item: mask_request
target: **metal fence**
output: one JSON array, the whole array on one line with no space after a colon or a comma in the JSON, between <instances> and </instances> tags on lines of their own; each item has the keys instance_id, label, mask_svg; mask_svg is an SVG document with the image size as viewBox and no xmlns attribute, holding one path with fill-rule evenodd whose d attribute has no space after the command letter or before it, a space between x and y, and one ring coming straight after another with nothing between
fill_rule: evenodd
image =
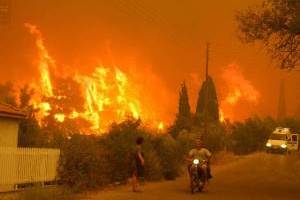
<instances>
[{"instance_id":1,"label":"metal fence","mask_svg":"<svg viewBox=\"0 0 300 200\"><path fill-rule=\"evenodd\" d=\"M0 185L13 185L27 183L43 182L52 181L56 179L57 175L57 171L58 163L60 155L60 150L56 149L25 148L12 148L0 147Z\"/></svg>"}]
</instances>

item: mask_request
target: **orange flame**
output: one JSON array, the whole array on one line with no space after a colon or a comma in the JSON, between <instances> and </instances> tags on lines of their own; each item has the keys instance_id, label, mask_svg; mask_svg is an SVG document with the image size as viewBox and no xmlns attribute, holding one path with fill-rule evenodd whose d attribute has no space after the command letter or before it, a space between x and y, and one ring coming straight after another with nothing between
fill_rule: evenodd
<instances>
[{"instance_id":1,"label":"orange flame","mask_svg":"<svg viewBox=\"0 0 300 200\"><path fill-rule=\"evenodd\" d=\"M49 116L51 112L55 120L62 123L67 119L74 119L81 118L91 123L91 129L97 131L104 132L112 122L121 122L125 117L129 116L139 120L142 114L147 117L147 109L143 107L138 98L137 92L133 88L132 80L122 71L116 67L112 69L107 67L101 66L96 67L92 75L75 74L73 80L80 85L81 92L80 96L84 97L83 111L74 110L69 113L58 112L53 114L54 108L44 97L60 100L66 97L57 95L55 91L55 84L53 87L50 73L50 69L55 71L56 67L54 59L52 59L45 47L41 32L37 28L36 26L26 23L25 26L36 39L36 45L39 57L38 62L40 74L40 84L33 84L32 86L38 93L33 99L31 103L39 110L36 117L41 122L44 117ZM160 122L157 129L164 130L164 122ZM151 109L148 113L152 113Z\"/></svg>"},{"instance_id":2,"label":"orange flame","mask_svg":"<svg viewBox=\"0 0 300 200\"><path fill-rule=\"evenodd\" d=\"M219 112L219 120L220 122L224 122L225 121L225 117L222 109L220 109Z\"/></svg>"},{"instance_id":3,"label":"orange flame","mask_svg":"<svg viewBox=\"0 0 300 200\"><path fill-rule=\"evenodd\" d=\"M228 89L228 93L225 97L223 101L221 102L220 121L223 121L228 118L231 119L235 118L234 113L235 108L240 102L241 101L245 101L252 104L257 104L260 97L259 93L251 83L250 81L246 79L240 70L238 65L234 64L230 64L224 71L222 75L222 77L226 84Z\"/></svg>"},{"instance_id":4,"label":"orange flame","mask_svg":"<svg viewBox=\"0 0 300 200\"><path fill-rule=\"evenodd\" d=\"M158 129L159 131L163 131L165 127L164 123L162 122L161 121L158 125Z\"/></svg>"},{"instance_id":5,"label":"orange flame","mask_svg":"<svg viewBox=\"0 0 300 200\"><path fill-rule=\"evenodd\" d=\"M53 90L50 78L49 70L49 66L54 66L55 63L53 59L52 59L44 45L44 43L41 32L37 29L37 27L31 24L27 23L25 23L25 27L29 29L30 33L36 37L36 45L38 49L39 59L39 68L41 76L41 78L40 82L41 86L40 89L42 89L42 94L47 97L53 96Z\"/></svg>"}]
</instances>

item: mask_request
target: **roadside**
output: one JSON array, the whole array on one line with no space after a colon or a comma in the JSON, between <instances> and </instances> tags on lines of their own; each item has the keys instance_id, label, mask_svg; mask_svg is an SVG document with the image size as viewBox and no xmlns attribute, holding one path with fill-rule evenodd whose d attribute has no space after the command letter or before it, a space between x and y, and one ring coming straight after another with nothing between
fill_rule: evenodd
<instances>
[{"instance_id":1,"label":"roadside","mask_svg":"<svg viewBox=\"0 0 300 200\"><path fill-rule=\"evenodd\" d=\"M72 194L72 192L59 186L48 186L50 187L39 188L35 188L27 189L22 191L5 193L0 194L0 199L3 200L35 200L33 199L39 200L62 199L60 200L69 199L81 199L92 194L96 194L99 191L94 191L86 192L79 194ZM226 165L230 163L241 159L244 156L237 156L230 152L219 152L213 157L212 162L213 168L216 168L213 166L219 166ZM118 190L130 190L130 185L116 185L112 184L100 190L103 192ZM174 182L175 181L160 181L156 182L150 182L146 183L147 188L152 185ZM182 177L177 178L176 180L181 179L186 176L185 165L183 168L183 173Z\"/></svg>"},{"instance_id":2,"label":"roadside","mask_svg":"<svg viewBox=\"0 0 300 200\"><path fill-rule=\"evenodd\" d=\"M121 200L125 199L136 200L140 199L147 200L167 200L195 199L199 199L199 195L203 199L292 199L296 199L300 198L300 191L298 190L300 183L300 154L285 155L275 154L257 153L245 156L237 156L227 152L221 152L216 155L212 161L213 178L209 188L209 192L195 195L190 194L188 186L189 181L186 172L174 181L167 181L151 182L147 183L143 186L144 192L136 194L131 192L131 185L109 186L100 190L81 193L75 195L68 191L57 187L40 188L13 193L1 194L0 197L1 200L66 200L70 199L91 200Z\"/></svg>"},{"instance_id":3,"label":"roadside","mask_svg":"<svg viewBox=\"0 0 300 200\"><path fill-rule=\"evenodd\" d=\"M190 199L217 199L272 199L300 199L300 193L299 188L300 182L299 159L299 154L289 155L258 153L250 155L239 157L235 160L222 165L218 164L212 166L214 173L214 178L211 182L208 192L194 195L190 194L188 186L188 177L184 176L179 178L174 181L165 181L157 183L149 183L144 186L145 192L137 194L131 192L129 185L104 190L96 192L85 193L81 198L83 200L126 200L124 199L136 200L140 199L147 200L180 200L189 198Z\"/></svg>"}]
</instances>

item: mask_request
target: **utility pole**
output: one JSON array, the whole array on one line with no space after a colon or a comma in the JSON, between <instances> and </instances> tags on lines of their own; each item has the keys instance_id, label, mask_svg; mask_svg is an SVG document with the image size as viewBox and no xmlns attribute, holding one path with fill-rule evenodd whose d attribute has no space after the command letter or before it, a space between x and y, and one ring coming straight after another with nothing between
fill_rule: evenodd
<instances>
[{"instance_id":1,"label":"utility pole","mask_svg":"<svg viewBox=\"0 0 300 200\"><path fill-rule=\"evenodd\" d=\"M0 27L2 26L6 26L10 24L11 16L10 17L11 13L11 0L0 0Z\"/></svg>"},{"instance_id":2,"label":"utility pole","mask_svg":"<svg viewBox=\"0 0 300 200\"><path fill-rule=\"evenodd\" d=\"M209 43L207 43L206 48L206 58L205 75L205 95L204 112L204 134L207 135L208 133L208 107L207 109L209 97L208 85L208 81L209 73L208 75L209 69L208 71L209 67Z\"/></svg>"},{"instance_id":3,"label":"utility pole","mask_svg":"<svg viewBox=\"0 0 300 200\"><path fill-rule=\"evenodd\" d=\"M207 43L206 46L206 71L205 69L206 73L206 81L208 81L208 74L209 70L208 72L209 60L209 43Z\"/></svg>"}]
</instances>

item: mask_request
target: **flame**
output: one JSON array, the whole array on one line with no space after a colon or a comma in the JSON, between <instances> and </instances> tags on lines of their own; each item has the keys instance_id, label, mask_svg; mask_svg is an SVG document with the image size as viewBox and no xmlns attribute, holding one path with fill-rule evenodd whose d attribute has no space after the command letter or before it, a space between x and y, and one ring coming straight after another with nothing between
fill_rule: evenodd
<instances>
[{"instance_id":1,"label":"flame","mask_svg":"<svg viewBox=\"0 0 300 200\"><path fill-rule=\"evenodd\" d=\"M44 41L41 33L36 26L26 23L25 26L36 39L36 46L38 50L38 64L40 75L40 82L31 85L37 92L32 101L32 105L39 110L36 116L41 125L42 120L51 113L56 121L62 123L67 119L83 119L89 122L91 125L90 129L97 131L104 132L112 122L119 122L123 120L127 117L131 117L135 119L141 118L142 114L145 120L149 114L154 112L150 109L147 109L139 100L139 95L132 83L132 79L125 74L121 69L115 66L113 67L97 66L92 74L84 74L74 73L72 80L79 84L81 93L77 95L83 97L84 101L82 110L75 109L70 112L60 112L65 109L52 104L48 99L62 100L67 98L68 94L60 95L56 94L56 86L53 80L56 78L56 74L49 73L56 70L56 65L55 60L51 57L44 44ZM162 131L165 126L163 122L159 122L158 129Z\"/></svg>"},{"instance_id":2,"label":"flame","mask_svg":"<svg viewBox=\"0 0 300 200\"><path fill-rule=\"evenodd\" d=\"M224 122L225 121L225 117L222 109L220 109L219 112L219 120L220 122Z\"/></svg>"},{"instance_id":3,"label":"flame","mask_svg":"<svg viewBox=\"0 0 300 200\"><path fill-rule=\"evenodd\" d=\"M37 29L37 27L31 24L27 23L25 23L25 27L29 29L30 33L36 37L36 45L38 50L39 58L39 68L41 76L40 85L41 83L42 94L47 97L53 96L53 90L50 78L49 70L49 66L54 66L55 64L54 60L52 59L44 45L44 40L43 40L41 32Z\"/></svg>"},{"instance_id":4,"label":"flame","mask_svg":"<svg viewBox=\"0 0 300 200\"><path fill-rule=\"evenodd\" d=\"M163 122L160 122L158 125L158 131L163 131L165 127L165 126Z\"/></svg>"},{"instance_id":5,"label":"flame","mask_svg":"<svg viewBox=\"0 0 300 200\"><path fill-rule=\"evenodd\" d=\"M66 116L65 115L61 113L58 113L54 115L54 118L59 122L64 122Z\"/></svg>"},{"instance_id":6,"label":"flame","mask_svg":"<svg viewBox=\"0 0 300 200\"><path fill-rule=\"evenodd\" d=\"M239 110L235 107L238 106L241 101L244 101L248 103L253 105L257 104L260 97L260 94L252 84L249 80L246 79L240 70L239 66L235 64L230 64L224 71L222 75L222 77L228 89L228 93L227 94L221 103L220 116L220 121L224 121L226 119L234 119L234 110Z\"/></svg>"},{"instance_id":7,"label":"flame","mask_svg":"<svg viewBox=\"0 0 300 200\"><path fill-rule=\"evenodd\" d=\"M229 93L225 100L227 102L232 105L236 104L239 100L241 97L241 91L237 88L235 88L232 93Z\"/></svg>"},{"instance_id":8,"label":"flame","mask_svg":"<svg viewBox=\"0 0 300 200\"><path fill-rule=\"evenodd\" d=\"M35 42L38 52L39 60L38 58L38 63L40 74L40 82L37 84L33 84L32 87L37 89L40 93L40 94L33 99L31 103L34 107L34 108L39 110L36 116L40 123L42 118L49 115L50 109L51 111L51 106L48 102L44 102L41 100L42 96L46 97L50 97L53 96L53 89L50 77L49 68L49 66L54 65L54 60L52 59L44 45L44 41L41 33L36 26L33 25L28 23L24 23L25 27L29 30L30 33L36 37L36 41Z\"/></svg>"},{"instance_id":9,"label":"flame","mask_svg":"<svg viewBox=\"0 0 300 200\"><path fill-rule=\"evenodd\" d=\"M85 112L83 113L73 112L72 119L74 116L74 114L90 121L93 125L92 129L97 129L101 128L101 113L105 111L109 108L116 112L114 113L106 113L109 115L113 115L116 121L121 121L125 117L129 115L136 119L138 119L140 115L140 108L138 102L134 97L127 93L130 87L127 76L119 69L115 67L114 71L112 71L108 68L103 67L105 66L101 66L96 68L92 76L81 75L77 75L76 79L81 86L82 90L85 95ZM106 126L104 125L109 122L102 122L102 125Z\"/></svg>"}]
</instances>

